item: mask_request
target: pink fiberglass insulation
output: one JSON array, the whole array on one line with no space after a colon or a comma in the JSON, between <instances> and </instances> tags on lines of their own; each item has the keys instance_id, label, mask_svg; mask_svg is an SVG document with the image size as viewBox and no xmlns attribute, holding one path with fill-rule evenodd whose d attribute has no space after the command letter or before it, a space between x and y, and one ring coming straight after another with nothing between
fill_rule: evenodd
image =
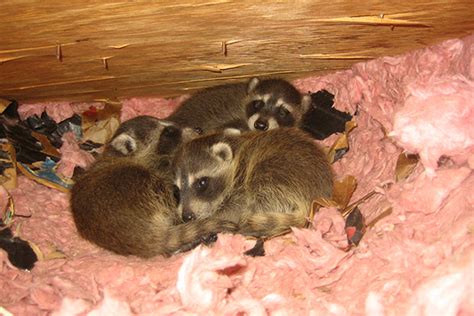
<instances>
[{"instance_id":1,"label":"pink fiberglass insulation","mask_svg":"<svg viewBox=\"0 0 474 316\"><path fill-rule=\"evenodd\" d=\"M369 223L383 212L392 211L369 228L358 247L348 251L343 219L335 209L323 209L316 215L312 229L296 229L290 234L269 241L266 245L266 257L255 258L243 256L243 251L253 246L253 242L242 237L221 234L213 247L199 247L190 252L165 259L160 257L149 260L114 255L98 248L79 238L68 209L68 195L42 186L24 178L19 178L19 187L11 192L18 212L31 218L17 218L15 227L22 238L36 242L46 257L59 249L66 257L40 261L31 272L20 271L10 266L4 252L0 252L0 306L15 315L198 315L474 315L474 193L473 156L474 131L474 35L460 40L452 40L398 57L388 57L357 64L350 70L325 76L302 79L295 82L302 91L327 90L336 95L335 106L340 110L359 113L356 118L358 125L350 134L350 151L334 165L337 176L354 175L359 182L353 200L375 190L379 193L359 206ZM165 118L182 99L171 100L153 99L125 99L122 120L143 113ZM395 183L394 172L398 155L403 152L419 153L421 162L408 178ZM38 113L44 108L57 120L66 118L83 105L63 104L22 105L22 113ZM90 157L73 155L80 152L72 140L66 140L64 173L69 174L74 164L85 165Z\"/></svg>"}]
</instances>

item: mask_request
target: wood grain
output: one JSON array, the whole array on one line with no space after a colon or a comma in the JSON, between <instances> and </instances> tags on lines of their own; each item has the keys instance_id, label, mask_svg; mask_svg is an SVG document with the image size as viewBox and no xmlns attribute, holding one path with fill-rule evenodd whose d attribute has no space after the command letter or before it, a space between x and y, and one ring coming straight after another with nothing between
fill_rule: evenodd
<instances>
[{"instance_id":1,"label":"wood grain","mask_svg":"<svg viewBox=\"0 0 474 316\"><path fill-rule=\"evenodd\" d=\"M274 75L290 79L346 69L356 62L387 55L394 55L449 39L473 34L474 28L474 1L377 1L373 0L359 1L189 1L34 1L0 1L0 96L26 101L53 100L89 100L135 96L175 96L206 86L239 80L258 75Z\"/></svg>"}]
</instances>

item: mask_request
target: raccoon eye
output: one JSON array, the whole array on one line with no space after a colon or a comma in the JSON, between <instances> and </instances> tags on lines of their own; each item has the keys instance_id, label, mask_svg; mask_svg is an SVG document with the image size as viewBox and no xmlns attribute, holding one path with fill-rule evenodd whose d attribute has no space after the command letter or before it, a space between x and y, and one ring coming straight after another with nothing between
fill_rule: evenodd
<instances>
[{"instance_id":1,"label":"raccoon eye","mask_svg":"<svg viewBox=\"0 0 474 316\"><path fill-rule=\"evenodd\" d=\"M278 114L280 118L285 118L290 112L286 109L282 107L280 107L278 111Z\"/></svg>"},{"instance_id":2,"label":"raccoon eye","mask_svg":"<svg viewBox=\"0 0 474 316\"><path fill-rule=\"evenodd\" d=\"M173 138L171 137L175 137L179 135L180 129L178 127L172 126L168 126L162 130L162 136Z\"/></svg>"},{"instance_id":3,"label":"raccoon eye","mask_svg":"<svg viewBox=\"0 0 474 316\"><path fill-rule=\"evenodd\" d=\"M252 108L257 111L261 109L262 107L263 109L264 103L262 100L254 100L256 101L252 101Z\"/></svg>"},{"instance_id":4,"label":"raccoon eye","mask_svg":"<svg viewBox=\"0 0 474 316\"><path fill-rule=\"evenodd\" d=\"M203 128L197 127L195 127L193 128L196 133L200 135L202 135L204 133L202 129Z\"/></svg>"},{"instance_id":5,"label":"raccoon eye","mask_svg":"<svg viewBox=\"0 0 474 316\"><path fill-rule=\"evenodd\" d=\"M196 181L195 186L196 190L200 192L204 192L207 188L209 184L209 177L201 177Z\"/></svg>"},{"instance_id":6,"label":"raccoon eye","mask_svg":"<svg viewBox=\"0 0 474 316\"><path fill-rule=\"evenodd\" d=\"M181 203L180 202L180 192L179 188L175 185L173 187L173 195L177 204Z\"/></svg>"}]
</instances>

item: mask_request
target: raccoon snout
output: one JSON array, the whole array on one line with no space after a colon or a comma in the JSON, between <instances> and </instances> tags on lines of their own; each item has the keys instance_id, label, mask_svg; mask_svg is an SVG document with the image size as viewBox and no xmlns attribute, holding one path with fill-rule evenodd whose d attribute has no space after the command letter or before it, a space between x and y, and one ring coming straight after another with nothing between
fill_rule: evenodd
<instances>
[{"instance_id":1,"label":"raccoon snout","mask_svg":"<svg viewBox=\"0 0 474 316\"><path fill-rule=\"evenodd\" d=\"M192 211L188 210L183 210L182 215L182 219L184 222L188 222L192 220L195 220L196 218L195 214Z\"/></svg>"},{"instance_id":2,"label":"raccoon snout","mask_svg":"<svg viewBox=\"0 0 474 316\"><path fill-rule=\"evenodd\" d=\"M269 127L268 122L267 122L263 120L259 119L255 121L254 126L257 130L265 131L268 130Z\"/></svg>"}]
</instances>

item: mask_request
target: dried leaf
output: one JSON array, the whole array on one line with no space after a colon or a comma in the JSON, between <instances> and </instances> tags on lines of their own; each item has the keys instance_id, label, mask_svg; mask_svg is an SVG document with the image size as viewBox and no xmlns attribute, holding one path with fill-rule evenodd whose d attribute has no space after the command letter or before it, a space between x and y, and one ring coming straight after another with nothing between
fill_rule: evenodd
<instances>
[{"instance_id":1,"label":"dried leaf","mask_svg":"<svg viewBox=\"0 0 474 316\"><path fill-rule=\"evenodd\" d=\"M313 222L314 216L319 210L320 207L327 207L325 208L334 207L338 208L338 204L334 201L329 199L323 198L319 198L317 199L312 201L311 209L310 210L308 222L308 227Z\"/></svg>"},{"instance_id":2,"label":"dried leaf","mask_svg":"<svg viewBox=\"0 0 474 316\"><path fill-rule=\"evenodd\" d=\"M57 148L53 146L46 135L33 131L32 130L31 135L40 142L43 148L42 152L50 156L61 158L61 155Z\"/></svg>"},{"instance_id":3,"label":"dried leaf","mask_svg":"<svg viewBox=\"0 0 474 316\"><path fill-rule=\"evenodd\" d=\"M95 143L105 144L113 135L120 123L121 104L106 103L102 110L97 110L92 108L82 114L82 118L83 140L85 141L89 140Z\"/></svg>"},{"instance_id":4,"label":"dried leaf","mask_svg":"<svg viewBox=\"0 0 474 316\"><path fill-rule=\"evenodd\" d=\"M352 120L347 122L346 121L345 128L345 133L348 134L356 127L357 127L357 125L356 121Z\"/></svg>"},{"instance_id":5,"label":"dried leaf","mask_svg":"<svg viewBox=\"0 0 474 316\"><path fill-rule=\"evenodd\" d=\"M324 198L319 198L317 199L312 201L312 204L309 216L311 222L313 220L314 216L314 214L318 211L320 207L328 207L326 208L333 207L338 207L338 204L332 200Z\"/></svg>"},{"instance_id":6,"label":"dried leaf","mask_svg":"<svg viewBox=\"0 0 474 316\"><path fill-rule=\"evenodd\" d=\"M332 198L337 204L340 209L345 209L348 204L357 186L357 181L354 176L349 175L340 181L335 181L334 184L333 194Z\"/></svg>"},{"instance_id":7,"label":"dried leaf","mask_svg":"<svg viewBox=\"0 0 474 316\"><path fill-rule=\"evenodd\" d=\"M341 153L345 154L348 150L349 145L348 144L347 136L344 132L344 134L341 134L330 149L328 153L328 158L331 164L342 158Z\"/></svg>"},{"instance_id":8,"label":"dried leaf","mask_svg":"<svg viewBox=\"0 0 474 316\"><path fill-rule=\"evenodd\" d=\"M329 199L323 198L317 198L319 199L315 199L312 203L313 208L316 207L320 206L325 207L338 207L338 204L334 201Z\"/></svg>"},{"instance_id":9,"label":"dried leaf","mask_svg":"<svg viewBox=\"0 0 474 316\"><path fill-rule=\"evenodd\" d=\"M8 226L12 223L14 215L15 215L15 207L13 199L9 192L6 189L3 185L1 186L0 187L0 198L2 199L1 204L0 215L1 213L1 222L0 224L4 226Z\"/></svg>"},{"instance_id":10,"label":"dried leaf","mask_svg":"<svg viewBox=\"0 0 474 316\"><path fill-rule=\"evenodd\" d=\"M2 142L0 145L0 184L4 186L7 189L12 189L16 188L17 184L16 159L16 153L14 147L11 143L7 142Z\"/></svg>"},{"instance_id":11,"label":"dried leaf","mask_svg":"<svg viewBox=\"0 0 474 316\"><path fill-rule=\"evenodd\" d=\"M121 109L121 103L117 104L118 103L106 103L103 108L98 110L93 107L92 107L90 111L87 111L83 113L83 123L88 123L95 122L99 120L105 120L110 118L111 117L116 116L120 117Z\"/></svg>"},{"instance_id":12,"label":"dried leaf","mask_svg":"<svg viewBox=\"0 0 474 316\"><path fill-rule=\"evenodd\" d=\"M62 252L56 249L46 254L40 249L38 245L31 241L27 240L28 243L36 255L38 259L38 261L45 261L57 259L62 259L66 258L66 255Z\"/></svg>"},{"instance_id":13,"label":"dried leaf","mask_svg":"<svg viewBox=\"0 0 474 316\"><path fill-rule=\"evenodd\" d=\"M9 100L4 99L0 98L0 114L4 112L3 111L11 104L11 101Z\"/></svg>"},{"instance_id":14,"label":"dried leaf","mask_svg":"<svg viewBox=\"0 0 474 316\"><path fill-rule=\"evenodd\" d=\"M54 250L56 251L51 252L46 255L45 254L44 260L64 259L67 258L65 254L62 252L58 250Z\"/></svg>"},{"instance_id":15,"label":"dried leaf","mask_svg":"<svg viewBox=\"0 0 474 316\"><path fill-rule=\"evenodd\" d=\"M328 155L328 159L330 163L333 163L342 158L343 155L349 150L348 135L357 125L357 123L353 120L346 122L345 127L345 132L338 137L338 138L329 150Z\"/></svg>"},{"instance_id":16,"label":"dried leaf","mask_svg":"<svg viewBox=\"0 0 474 316\"><path fill-rule=\"evenodd\" d=\"M410 175L414 170L419 160L419 156L415 154L413 154L401 153L398 158L395 171L395 176L396 182L408 178Z\"/></svg>"}]
</instances>

